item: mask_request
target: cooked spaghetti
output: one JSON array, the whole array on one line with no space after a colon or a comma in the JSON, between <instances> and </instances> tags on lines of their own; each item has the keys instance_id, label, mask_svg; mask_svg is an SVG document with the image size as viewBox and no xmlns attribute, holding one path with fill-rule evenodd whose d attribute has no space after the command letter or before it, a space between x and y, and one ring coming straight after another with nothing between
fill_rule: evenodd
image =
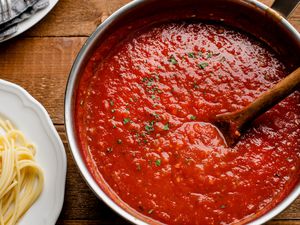
<instances>
[{"instance_id":1,"label":"cooked spaghetti","mask_svg":"<svg viewBox=\"0 0 300 225\"><path fill-rule=\"evenodd\" d=\"M9 121L3 121L0 117L0 225L15 225L18 221L37 199L41 193L43 188L44 178L42 170L37 164L35 160L36 148L32 143L28 142L23 133L13 127Z\"/></svg>"}]
</instances>

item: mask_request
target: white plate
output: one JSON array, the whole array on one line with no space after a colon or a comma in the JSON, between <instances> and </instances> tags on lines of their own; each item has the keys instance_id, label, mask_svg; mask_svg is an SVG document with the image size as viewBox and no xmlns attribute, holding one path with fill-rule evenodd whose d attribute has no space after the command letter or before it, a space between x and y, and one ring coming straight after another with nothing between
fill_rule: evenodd
<instances>
[{"instance_id":1,"label":"white plate","mask_svg":"<svg viewBox=\"0 0 300 225\"><path fill-rule=\"evenodd\" d=\"M29 141L33 142L37 147L37 152L36 159L38 163L42 168L44 172L45 180L44 188L42 194L32 207L27 212L19 222L18 225L54 225L56 222L62 208L64 197L66 173L66 156L63 144L47 112L41 104L37 101L27 92L21 87L6 81L0 79L0 115L5 117L11 121L18 129L22 131Z\"/></svg>"},{"instance_id":2,"label":"white plate","mask_svg":"<svg viewBox=\"0 0 300 225\"><path fill-rule=\"evenodd\" d=\"M47 15L53 8L57 3L60 0L49 0L49 5L45 8L37 12L31 17L26 20L25 20L18 24L18 28L17 32L11 35L4 38L5 39L0 40L0 43L8 40L24 32L29 29L37 23Z\"/></svg>"}]
</instances>

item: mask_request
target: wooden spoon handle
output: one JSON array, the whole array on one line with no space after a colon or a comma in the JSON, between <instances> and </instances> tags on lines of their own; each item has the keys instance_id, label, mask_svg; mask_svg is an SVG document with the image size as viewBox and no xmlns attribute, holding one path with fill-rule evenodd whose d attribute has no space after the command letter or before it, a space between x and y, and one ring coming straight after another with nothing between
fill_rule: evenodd
<instances>
[{"instance_id":1,"label":"wooden spoon handle","mask_svg":"<svg viewBox=\"0 0 300 225\"><path fill-rule=\"evenodd\" d=\"M247 123L252 121L259 116L270 109L289 95L296 90L300 83L300 67L285 78L278 83L272 88L267 91L246 107L242 110L237 113L240 114L236 117L237 127L242 127Z\"/></svg>"}]
</instances>

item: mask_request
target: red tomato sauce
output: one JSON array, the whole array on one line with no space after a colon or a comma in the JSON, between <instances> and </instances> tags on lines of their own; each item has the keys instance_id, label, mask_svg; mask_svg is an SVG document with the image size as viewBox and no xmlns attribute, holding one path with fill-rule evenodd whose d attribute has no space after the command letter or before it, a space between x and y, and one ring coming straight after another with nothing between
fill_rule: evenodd
<instances>
[{"instance_id":1,"label":"red tomato sauce","mask_svg":"<svg viewBox=\"0 0 300 225\"><path fill-rule=\"evenodd\" d=\"M265 91L287 75L287 69L270 49L254 38L227 27L211 24L178 22L155 25L133 33L115 47L104 60L95 60L100 53L96 51L83 75L76 101L76 127L82 151L90 170L96 179L100 174L110 187L124 202L137 211L158 221L169 224L226 224L249 221L265 213L275 206L288 194L298 181L300 160L300 96L299 91L293 94L255 121L251 129L246 132L234 148L227 148L217 130L209 123L216 114L235 111L247 105Z\"/></svg>"}]
</instances>

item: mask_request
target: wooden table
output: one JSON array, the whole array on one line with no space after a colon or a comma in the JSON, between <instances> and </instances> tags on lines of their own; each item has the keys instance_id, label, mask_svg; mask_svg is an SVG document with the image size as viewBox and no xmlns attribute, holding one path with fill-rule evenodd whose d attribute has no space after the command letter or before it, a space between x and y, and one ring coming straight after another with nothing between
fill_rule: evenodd
<instances>
[{"instance_id":1,"label":"wooden table","mask_svg":"<svg viewBox=\"0 0 300 225\"><path fill-rule=\"evenodd\" d=\"M92 193L81 177L68 148L64 127L64 95L66 83L71 66L79 50L87 38L103 20L115 10L130 0L61 0L50 14L37 25L33 28L22 35L12 40L0 45L0 78L13 82L22 86L32 95L45 106L51 117L64 143L68 159L68 166L65 201L64 206L57 224L61 225L114 224L129 224L127 222L111 210ZM268 224L300 224L300 197L287 209ZM290 19L291 23L300 31L300 6L294 13ZM271 5L272 0L261 0L268 5Z\"/></svg>"}]
</instances>

